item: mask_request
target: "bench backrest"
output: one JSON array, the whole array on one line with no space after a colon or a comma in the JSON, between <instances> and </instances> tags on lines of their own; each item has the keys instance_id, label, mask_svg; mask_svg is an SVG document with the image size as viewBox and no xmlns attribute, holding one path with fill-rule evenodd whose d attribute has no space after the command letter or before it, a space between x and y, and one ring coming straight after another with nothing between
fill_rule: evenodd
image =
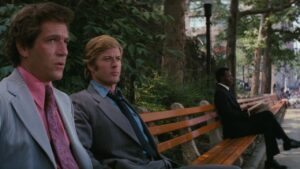
<instances>
[{"instance_id":1,"label":"bench backrest","mask_svg":"<svg viewBox=\"0 0 300 169\"><path fill-rule=\"evenodd\" d=\"M220 127L220 122L216 119L217 115L215 111L215 107L212 105L204 105L206 106L201 106L172 110L157 112L145 113L141 114L143 120L147 123L151 122L148 127L152 135L155 136L176 131L190 127L200 125L200 126L193 130L184 134L161 142L157 145L159 152L163 152L176 146L189 141L213 130ZM216 120L209 124L205 123L210 120Z\"/></svg>"},{"instance_id":2,"label":"bench backrest","mask_svg":"<svg viewBox=\"0 0 300 169\"><path fill-rule=\"evenodd\" d=\"M190 141L196 138L206 134L214 130L220 128L221 124L218 118L214 105L210 104L209 105L199 106L166 111L154 112L146 112L141 114L143 121L147 123L150 131L153 136L157 136L168 133L176 133L171 136L173 137L168 137L162 141L157 144L159 152L163 152L177 146ZM272 100L277 96L270 95L266 95L258 97L246 99L239 99L238 102L240 103L241 107L245 106L254 105L259 102L264 101L271 105L276 102Z\"/></svg>"},{"instance_id":3,"label":"bench backrest","mask_svg":"<svg viewBox=\"0 0 300 169\"><path fill-rule=\"evenodd\" d=\"M277 102L278 100L277 101L277 96L275 95L263 95L265 96L260 96L252 98L240 99L238 99L238 103L239 103L242 109L248 107L254 106L256 104L260 102L262 102L269 105L270 106L271 106Z\"/></svg>"}]
</instances>

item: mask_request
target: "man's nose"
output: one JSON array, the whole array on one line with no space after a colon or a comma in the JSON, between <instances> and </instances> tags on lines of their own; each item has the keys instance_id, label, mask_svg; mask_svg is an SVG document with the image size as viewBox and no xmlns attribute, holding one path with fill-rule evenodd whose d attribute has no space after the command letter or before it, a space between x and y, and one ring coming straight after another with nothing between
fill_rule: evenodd
<instances>
[{"instance_id":1,"label":"man's nose","mask_svg":"<svg viewBox=\"0 0 300 169\"><path fill-rule=\"evenodd\" d=\"M118 58L114 57L112 59L112 63L113 65L117 65L120 61Z\"/></svg>"},{"instance_id":2,"label":"man's nose","mask_svg":"<svg viewBox=\"0 0 300 169\"><path fill-rule=\"evenodd\" d=\"M60 42L57 47L57 51L60 56L67 56L68 54L68 50L67 43L63 42Z\"/></svg>"}]
</instances>

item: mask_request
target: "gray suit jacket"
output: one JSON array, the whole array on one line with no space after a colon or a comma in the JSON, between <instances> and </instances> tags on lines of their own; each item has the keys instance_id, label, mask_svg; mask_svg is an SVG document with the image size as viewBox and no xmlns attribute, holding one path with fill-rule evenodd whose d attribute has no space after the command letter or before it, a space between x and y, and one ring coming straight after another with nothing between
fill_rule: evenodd
<instances>
[{"instance_id":1,"label":"gray suit jacket","mask_svg":"<svg viewBox=\"0 0 300 169\"><path fill-rule=\"evenodd\" d=\"M166 165L171 165L166 159L162 158L159 160L152 160L143 152L143 148L136 135L129 121L116 106L112 104L109 98L100 96L90 84L87 90L84 90L78 93L71 95L75 110L75 122L78 135L84 147L86 148L92 159L94 169L102 169L106 168L119 169L166 169ZM151 141L153 141L151 137Z\"/></svg>"},{"instance_id":2,"label":"gray suit jacket","mask_svg":"<svg viewBox=\"0 0 300 169\"><path fill-rule=\"evenodd\" d=\"M44 126L39 116L39 114L33 99L26 85L18 71L14 70L12 74L0 82L0 169L55 169L57 168L54 155ZM55 88L54 93L66 132L70 140L71 146L74 156L81 169L92 169L92 166L90 158L81 144L76 133L73 118L73 110L71 102L68 96L64 93L56 89Z\"/></svg>"}]
</instances>

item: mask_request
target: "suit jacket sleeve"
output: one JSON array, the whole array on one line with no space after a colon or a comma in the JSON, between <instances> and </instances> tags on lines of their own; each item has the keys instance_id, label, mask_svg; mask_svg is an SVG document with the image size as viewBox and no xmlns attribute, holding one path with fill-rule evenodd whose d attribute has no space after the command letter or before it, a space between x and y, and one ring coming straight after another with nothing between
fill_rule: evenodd
<instances>
[{"instance_id":1,"label":"suit jacket sleeve","mask_svg":"<svg viewBox=\"0 0 300 169\"><path fill-rule=\"evenodd\" d=\"M75 99L77 98L72 97L74 108L75 124L78 135L81 142L84 148L85 148L89 155L91 159L93 166L94 169L112 169L109 167L104 165L94 157L92 150L91 152L93 141L93 131L92 127L90 123L90 119L89 112L88 113L80 103L81 102Z\"/></svg>"}]
</instances>

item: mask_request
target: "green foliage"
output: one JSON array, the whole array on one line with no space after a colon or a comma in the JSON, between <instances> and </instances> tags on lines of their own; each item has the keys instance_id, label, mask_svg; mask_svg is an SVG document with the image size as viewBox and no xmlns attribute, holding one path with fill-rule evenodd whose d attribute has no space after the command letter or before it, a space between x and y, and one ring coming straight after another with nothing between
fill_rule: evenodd
<instances>
[{"instance_id":1,"label":"green foliage","mask_svg":"<svg viewBox=\"0 0 300 169\"><path fill-rule=\"evenodd\" d=\"M83 65L82 60L84 47L87 41L91 38L98 35L107 34L117 38L124 45L124 57L123 78L123 88L127 88L127 83L133 76L136 81L132 82L138 84L155 70L159 69L159 61L161 56L164 36L163 33L163 27L164 22L169 21L168 17L164 17L161 11L155 9L148 3L138 3L134 1L116 0L111 1L97 0L92 0L88 1L75 1L70 4L67 2L54 2L69 6L75 11L75 19L73 23L70 27L70 32L69 55L65 71L63 80L56 82L56 86L70 93L77 91L85 87L87 83L83 77ZM4 46L5 34L9 24L9 20L12 15L21 5L11 4L7 4L0 7L0 44L1 48ZM3 56L3 50L1 50L0 56L0 62L1 66L8 65L8 61ZM30 3L36 3L39 1L30 0L21 2ZM159 1L152 1L157 5Z\"/></svg>"},{"instance_id":2,"label":"green foliage","mask_svg":"<svg viewBox=\"0 0 300 169\"><path fill-rule=\"evenodd\" d=\"M4 66L0 67L0 79L4 78L5 77L12 72L13 69L12 66Z\"/></svg>"},{"instance_id":3,"label":"green foliage","mask_svg":"<svg viewBox=\"0 0 300 169\"><path fill-rule=\"evenodd\" d=\"M155 10L147 3L137 3L133 1L116 0L110 1L99 0L97 1L84 1L80 4L75 5L74 10L76 13L76 18L74 22L71 26L71 32L74 37L69 46L70 50L69 59L66 66L66 71L64 79L57 83L59 87L63 88L70 92L73 92L86 86L86 83L83 78L83 66L82 61L84 46L90 38L104 34L110 35L118 39L124 47L123 72L121 87L127 90L133 90L128 87L133 83L138 86L147 76L152 74L152 71L159 68L159 62L162 50L162 43L164 38L162 24L168 19L159 12Z\"/></svg>"},{"instance_id":4,"label":"green foliage","mask_svg":"<svg viewBox=\"0 0 300 169\"><path fill-rule=\"evenodd\" d=\"M250 61L248 57L247 59L247 56L245 52L239 48L238 48L236 52L236 55L237 59L236 60L238 64L239 62L239 65L245 65L250 64Z\"/></svg>"},{"instance_id":5,"label":"green foliage","mask_svg":"<svg viewBox=\"0 0 300 169\"><path fill-rule=\"evenodd\" d=\"M143 81L149 81L149 77L152 77L154 72L160 69L160 62L163 45L163 41L165 37L163 29L164 23L172 19L161 14L163 11L155 9L153 4L147 3L138 3L134 1L115 0L111 1L97 0L72 2L71 7L75 12L75 20L70 26L70 34L69 53L68 60L66 65L63 79L54 83L56 86L67 93L72 93L87 87L87 82L83 74L84 64L82 63L84 47L88 40L95 36L107 34L117 38L124 47L124 58L122 74L120 86L128 94L132 93L134 89L130 88L131 85L137 87L141 86ZM12 14L20 5L11 4L0 8L1 16L1 21L0 34L4 35L9 24L9 19ZM12 70L5 67L0 69L1 77L8 73L7 70ZM69 2L56 2L65 5L70 6ZM8 65L8 62L1 61L1 65ZM1 35L1 45L5 39ZM28 3L37 1L25 1ZM157 8L159 3L155 2Z\"/></svg>"},{"instance_id":6,"label":"green foliage","mask_svg":"<svg viewBox=\"0 0 300 169\"><path fill-rule=\"evenodd\" d=\"M137 99L138 105L146 107L151 111L157 111L165 109L169 109L169 106L173 103L177 102L182 103L185 107L196 106L202 99L209 100L211 103L214 90L214 85L210 85L210 89L206 87L207 85L200 82L197 82L186 84L183 86L177 86L171 81L167 81L165 77L160 76L157 74L151 79L149 78L147 82L144 82L142 86L137 89Z\"/></svg>"},{"instance_id":7,"label":"green foliage","mask_svg":"<svg viewBox=\"0 0 300 169\"><path fill-rule=\"evenodd\" d=\"M273 32L270 37L272 42L271 53L270 55L273 63L277 64L279 67L283 60L286 63L293 62L300 55L296 55L290 47L290 49L286 47L288 44L295 40L299 37L299 32L293 31L291 23L296 20L299 15L299 11L297 6L292 6L292 7L279 11L273 12L265 19L272 24ZM250 15L241 18L238 31L239 38L237 41L237 52L239 48L245 55L249 65L253 59L254 52L255 48L259 48L263 49L265 46L265 44L261 42L257 42L258 32L260 21L260 15ZM241 2L252 7L254 9L265 9L266 5L264 1L251 1L245 0ZM276 0L272 0L272 5L274 6L283 4L283 2ZM236 63L241 63L240 61Z\"/></svg>"},{"instance_id":8,"label":"green foliage","mask_svg":"<svg viewBox=\"0 0 300 169\"><path fill-rule=\"evenodd\" d=\"M167 108L172 102L181 102L186 106L195 105L202 99L212 100L214 85L208 85L206 81L212 84L213 74L208 80L204 73L205 71L205 54L201 51L205 46L197 45L187 48L191 51L184 54L187 56L187 64L185 82L188 83L183 86L176 86L158 74L161 66L160 64L165 37L163 27L165 23L173 20L172 18L163 15L162 1L158 0L142 0L138 1L130 0L113 0L109 1L101 0L71 1L64 1L52 0L55 2L70 7L75 13L75 20L70 27L70 33L69 54L63 80L55 82L57 87L69 93L73 93L86 87L87 82L83 75L84 66L82 62L84 47L88 40L95 36L107 34L117 38L124 47L124 58L123 69L120 86L128 95L136 90L135 96L137 104L146 106L153 110L159 110ZM237 34L239 38L237 42L237 51L238 63L245 64L250 63L253 55L253 51L257 44L264 46L256 42L259 24L259 18L256 14L252 16L242 17L238 26ZM272 56L273 62L279 64L283 61L295 59L300 55L280 47L292 40L299 39L299 29L296 29L292 32L277 30L272 35ZM43 2L40 0L27 0L23 1L12 1L16 4L5 4L0 7L0 48L4 47L4 37L8 27L10 16L25 3L32 3ZM220 0L214 1L212 22L226 28L229 4L222 4ZM296 6L270 16L268 19L275 24L282 21L291 22L295 20L299 15L299 8ZM8 74L12 69L0 50L0 78ZM264 7L266 3L258 0L240 0L241 4L249 5L255 9L260 9ZM226 37L226 31L221 31L214 46L224 46L224 41ZM199 17L203 17L203 1L192 1L199 5L195 7L196 13ZM215 57L216 62L214 66L225 65L225 57L220 55ZM276 0L271 1L279 6L286 1ZM175 53L175 56L180 57L184 55L181 53ZM172 53L176 50L168 49Z\"/></svg>"},{"instance_id":9,"label":"green foliage","mask_svg":"<svg viewBox=\"0 0 300 169\"><path fill-rule=\"evenodd\" d=\"M245 53L247 61L245 62L251 63L251 61L252 61L255 48L259 47L263 47L264 44L257 42L258 33L259 29L260 17L251 15L252 16L248 16L241 18L240 23L241 23L239 27L238 32L239 37L237 40L237 51L240 50L241 50L241 52ZM252 27L251 28L251 29L248 28ZM239 63L241 62L236 62Z\"/></svg>"},{"instance_id":10,"label":"green foliage","mask_svg":"<svg viewBox=\"0 0 300 169\"><path fill-rule=\"evenodd\" d=\"M5 43L5 38L8 27L10 23L10 16L14 14L14 12L20 8L20 5L8 4L4 4L6 5L0 6L0 67L5 66L7 66L9 63L8 59L4 56L3 48ZM6 67L0 69L0 74L2 75L6 73L8 73Z\"/></svg>"},{"instance_id":11,"label":"green foliage","mask_svg":"<svg viewBox=\"0 0 300 169\"><path fill-rule=\"evenodd\" d=\"M229 4L225 3L221 0L215 0L213 4L212 11L213 15L211 21L212 19L213 24L222 23L222 24L226 24L227 19L229 15L229 11L228 10L229 8Z\"/></svg>"},{"instance_id":12,"label":"green foliage","mask_svg":"<svg viewBox=\"0 0 300 169\"><path fill-rule=\"evenodd\" d=\"M270 56L271 63L276 65L278 68L285 67L289 64L289 67L295 67L293 63L297 62L299 55L293 50L292 44L300 36L298 29L293 29L292 25L295 20L299 17L299 8L298 4L293 5L284 9L279 9L287 5L291 1L285 0L273 0L269 1L249 0L242 0L239 4L245 5L250 8L246 9L241 9L241 11L245 10L250 11L257 11L259 10L266 11L260 14L243 16L244 17L240 18L237 33L238 37L237 42L237 69L246 68L248 71L241 73L237 72L237 76L244 77L245 81L249 81L250 76L252 76L253 70L253 60L254 52L257 48L261 53L259 54L264 55L264 52L269 51L268 56ZM258 42L258 31L262 14L265 18L263 25L262 34L262 38L260 42ZM267 44L266 39L269 35L268 40L271 39L268 50L264 50ZM265 10L268 8L270 9L271 6L272 10ZM266 28L270 25L269 29Z\"/></svg>"}]
</instances>

